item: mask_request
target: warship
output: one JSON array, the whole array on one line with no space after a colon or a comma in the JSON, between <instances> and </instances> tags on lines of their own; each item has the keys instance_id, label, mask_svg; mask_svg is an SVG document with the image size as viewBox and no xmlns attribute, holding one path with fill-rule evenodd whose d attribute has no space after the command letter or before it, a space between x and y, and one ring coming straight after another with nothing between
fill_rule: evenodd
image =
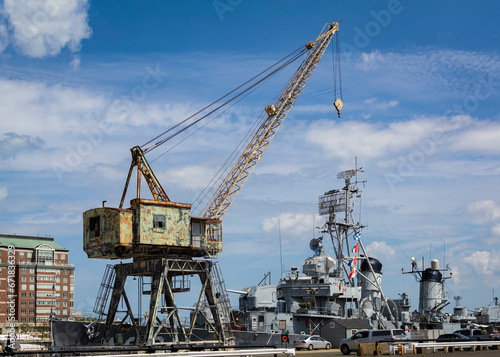
<instances>
[{"instance_id":1,"label":"warship","mask_svg":"<svg viewBox=\"0 0 500 357\"><path fill-rule=\"evenodd\" d=\"M320 335L328 340L334 347L338 347L340 339L352 335L360 329L402 329L413 339L435 339L441 334L465 328L480 327L492 333L500 324L500 307L496 298L493 305L470 310L460 304L461 296L455 296L456 305L451 315L443 309L450 304L444 284L452 275L450 268L440 269L438 260L433 258L429 268L419 268L425 266L424 259L420 265L414 256L411 261L411 270L401 272L414 276L419 285L420 291L418 310L411 311L412 306L409 296L403 292L396 300L386 297L382 289L382 262L368 255L363 244L362 233L364 226L353 219L355 201L361 197L361 191L358 186L358 174L363 168L339 172L336 178L345 180L344 188L329 191L319 197L319 214L325 217L325 222L321 228L322 237L311 239L309 246L313 255L304 260L301 272L295 266L275 285L261 283L266 281L265 277L259 285L249 287L241 291L229 290L239 294L239 309L235 311L237 329L258 334L275 334ZM333 256L329 255L324 247L327 239L332 242ZM247 344L250 339L243 339Z\"/></svg>"}]
</instances>

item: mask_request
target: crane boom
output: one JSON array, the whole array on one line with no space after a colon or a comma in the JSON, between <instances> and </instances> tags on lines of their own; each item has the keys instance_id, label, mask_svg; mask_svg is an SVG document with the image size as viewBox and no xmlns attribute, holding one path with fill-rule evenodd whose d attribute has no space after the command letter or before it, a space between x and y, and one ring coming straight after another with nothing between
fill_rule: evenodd
<instances>
[{"instance_id":1,"label":"crane boom","mask_svg":"<svg viewBox=\"0 0 500 357\"><path fill-rule=\"evenodd\" d=\"M267 117L260 126L247 146L211 199L206 205L199 216L212 219L221 219L239 192L260 159L272 140L283 121L294 104L315 69L335 33L339 28L339 23L331 23L328 30L321 34L317 39L306 44L306 46L310 51L284 89L276 103L265 108Z\"/></svg>"}]
</instances>

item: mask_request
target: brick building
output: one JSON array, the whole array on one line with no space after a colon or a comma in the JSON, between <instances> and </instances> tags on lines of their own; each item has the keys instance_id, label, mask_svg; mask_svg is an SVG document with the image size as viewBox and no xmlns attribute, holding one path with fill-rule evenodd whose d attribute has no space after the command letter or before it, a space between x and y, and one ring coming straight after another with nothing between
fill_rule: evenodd
<instances>
[{"instance_id":1,"label":"brick building","mask_svg":"<svg viewBox=\"0 0 500 357\"><path fill-rule=\"evenodd\" d=\"M57 318L68 318L74 314L74 266L68 263L68 251L49 237L38 237L0 234L0 324L3 324L15 317L16 324L28 323L33 324L42 321L48 321L51 315Z\"/></svg>"}]
</instances>

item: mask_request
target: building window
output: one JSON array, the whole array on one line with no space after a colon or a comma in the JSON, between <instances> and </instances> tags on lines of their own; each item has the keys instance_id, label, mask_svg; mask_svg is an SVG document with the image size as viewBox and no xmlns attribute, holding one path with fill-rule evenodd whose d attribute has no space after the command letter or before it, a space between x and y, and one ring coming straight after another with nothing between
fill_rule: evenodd
<instances>
[{"instance_id":1,"label":"building window","mask_svg":"<svg viewBox=\"0 0 500 357\"><path fill-rule=\"evenodd\" d=\"M34 300L30 300L32 301L29 301L29 306L35 306L35 304Z\"/></svg>"},{"instance_id":2,"label":"building window","mask_svg":"<svg viewBox=\"0 0 500 357\"><path fill-rule=\"evenodd\" d=\"M21 269L22 274L23 273L27 273L27 269L28 268L24 267L22 268Z\"/></svg>"},{"instance_id":3,"label":"building window","mask_svg":"<svg viewBox=\"0 0 500 357\"><path fill-rule=\"evenodd\" d=\"M68 278L66 277L63 278L63 283L67 283L68 282Z\"/></svg>"},{"instance_id":4,"label":"building window","mask_svg":"<svg viewBox=\"0 0 500 357\"><path fill-rule=\"evenodd\" d=\"M35 281L35 277L34 276L30 276L30 282L34 282Z\"/></svg>"},{"instance_id":5,"label":"building window","mask_svg":"<svg viewBox=\"0 0 500 357\"><path fill-rule=\"evenodd\" d=\"M63 307L67 307L68 306L68 302L67 301L63 301Z\"/></svg>"},{"instance_id":6,"label":"building window","mask_svg":"<svg viewBox=\"0 0 500 357\"><path fill-rule=\"evenodd\" d=\"M25 315L26 313L26 309L21 309L21 314Z\"/></svg>"},{"instance_id":7,"label":"building window","mask_svg":"<svg viewBox=\"0 0 500 357\"><path fill-rule=\"evenodd\" d=\"M45 265L53 265L54 263L54 250L50 245L46 244L42 244L36 248L36 261L38 264Z\"/></svg>"},{"instance_id":8,"label":"building window","mask_svg":"<svg viewBox=\"0 0 500 357\"><path fill-rule=\"evenodd\" d=\"M32 315L34 314L34 309L29 309L29 314Z\"/></svg>"},{"instance_id":9,"label":"building window","mask_svg":"<svg viewBox=\"0 0 500 357\"><path fill-rule=\"evenodd\" d=\"M24 300L21 301L21 306L25 307L26 305L26 301Z\"/></svg>"},{"instance_id":10,"label":"building window","mask_svg":"<svg viewBox=\"0 0 500 357\"><path fill-rule=\"evenodd\" d=\"M35 290L35 285L34 284L30 284L30 290Z\"/></svg>"},{"instance_id":11,"label":"building window","mask_svg":"<svg viewBox=\"0 0 500 357\"><path fill-rule=\"evenodd\" d=\"M26 282L27 281L27 277L26 276L22 276L21 279L22 282Z\"/></svg>"},{"instance_id":12,"label":"building window","mask_svg":"<svg viewBox=\"0 0 500 357\"><path fill-rule=\"evenodd\" d=\"M33 274L35 273L35 269L34 268L30 268L30 273Z\"/></svg>"},{"instance_id":13,"label":"building window","mask_svg":"<svg viewBox=\"0 0 500 357\"><path fill-rule=\"evenodd\" d=\"M66 299L68 298L68 293L63 293L63 298Z\"/></svg>"},{"instance_id":14,"label":"building window","mask_svg":"<svg viewBox=\"0 0 500 357\"><path fill-rule=\"evenodd\" d=\"M165 215L153 215L153 228L165 228Z\"/></svg>"},{"instance_id":15,"label":"building window","mask_svg":"<svg viewBox=\"0 0 500 357\"><path fill-rule=\"evenodd\" d=\"M27 253L27 258L32 258L32 253L30 252Z\"/></svg>"},{"instance_id":16,"label":"building window","mask_svg":"<svg viewBox=\"0 0 500 357\"><path fill-rule=\"evenodd\" d=\"M34 317L29 317L29 321L30 323L34 323L35 321Z\"/></svg>"},{"instance_id":17,"label":"building window","mask_svg":"<svg viewBox=\"0 0 500 357\"><path fill-rule=\"evenodd\" d=\"M34 293L30 292L29 295L30 298L35 298L35 293L33 292Z\"/></svg>"},{"instance_id":18,"label":"building window","mask_svg":"<svg viewBox=\"0 0 500 357\"><path fill-rule=\"evenodd\" d=\"M21 295L22 298L26 298L27 297L27 293L26 292L22 292Z\"/></svg>"},{"instance_id":19,"label":"building window","mask_svg":"<svg viewBox=\"0 0 500 357\"><path fill-rule=\"evenodd\" d=\"M21 317L21 322L24 323L26 322L26 318L25 317Z\"/></svg>"},{"instance_id":20,"label":"building window","mask_svg":"<svg viewBox=\"0 0 500 357\"><path fill-rule=\"evenodd\" d=\"M96 216L98 217L90 217L89 220L89 234L90 238L100 237L100 216Z\"/></svg>"},{"instance_id":21,"label":"building window","mask_svg":"<svg viewBox=\"0 0 500 357\"><path fill-rule=\"evenodd\" d=\"M27 284L21 284L21 290L27 290Z\"/></svg>"},{"instance_id":22,"label":"building window","mask_svg":"<svg viewBox=\"0 0 500 357\"><path fill-rule=\"evenodd\" d=\"M22 257L26 256L25 255L25 252L21 251L20 253L19 251L19 256Z\"/></svg>"}]
</instances>

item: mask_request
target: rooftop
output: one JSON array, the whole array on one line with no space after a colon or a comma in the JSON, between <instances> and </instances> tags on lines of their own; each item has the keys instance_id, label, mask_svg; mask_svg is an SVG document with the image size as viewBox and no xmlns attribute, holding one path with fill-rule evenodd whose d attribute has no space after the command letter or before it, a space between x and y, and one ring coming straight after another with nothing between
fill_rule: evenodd
<instances>
[{"instance_id":1,"label":"rooftop","mask_svg":"<svg viewBox=\"0 0 500 357\"><path fill-rule=\"evenodd\" d=\"M46 244L50 246L56 250L68 251L69 250L56 243L52 237L38 237L30 236L14 235L0 234L0 247L4 247L13 246L18 249L34 249L38 246L42 244Z\"/></svg>"}]
</instances>

